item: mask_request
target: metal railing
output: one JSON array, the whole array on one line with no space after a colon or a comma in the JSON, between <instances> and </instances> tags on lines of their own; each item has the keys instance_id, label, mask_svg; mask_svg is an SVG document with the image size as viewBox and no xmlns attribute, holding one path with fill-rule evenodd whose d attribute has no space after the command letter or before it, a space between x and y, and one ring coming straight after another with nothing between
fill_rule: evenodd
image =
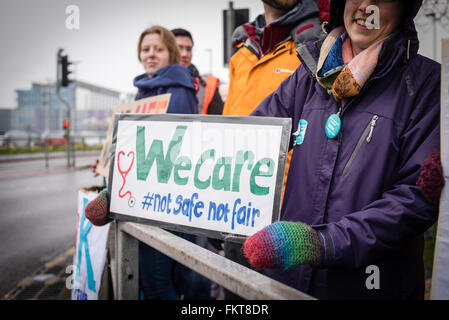
<instances>
[{"instance_id":1,"label":"metal railing","mask_svg":"<svg viewBox=\"0 0 449 320\"><path fill-rule=\"evenodd\" d=\"M62 136L56 138L24 137L8 137L0 136L0 162L38 160L45 159L45 168L49 168L49 160L63 157L67 158L67 167L75 167L75 160L76 156L86 155L90 153L100 152L105 136L99 134L97 135L74 135L70 140L70 145L67 147L67 140ZM63 151L66 155L60 155Z\"/></svg>"},{"instance_id":2,"label":"metal railing","mask_svg":"<svg viewBox=\"0 0 449 320\"><path fill-rule=\"evenodd\" d=\"M112 230L110 240L112 284L115 299L124 300L135 300L139 298L139 271L138 250L140 241L152 247L232 292L246 299L253 300L315 300L315 298L292 288L208 250L175 235L160 228L136 223L121 221L114 221L111 226Z\"/></svg>"},{"instance_id":3,"label":"metal railing","mask_svg":"<svg viewBox=\"0 0 449 320\"><path fill-rule=\"evenodd\" d=\"M60 147L65 147L67 143L63 135L57 137L44 139L45 138L29 136L31 137L10 137L0 136L0 147L5 149L12 148L18 148L27 149L31 150L34 147L43 147L47 146ZM98 146L102 145L105 137L105 135L97 134L99 135L72 135L72 145L79 145L84 147L91 146Z\"/></svg>"}]
</instances>

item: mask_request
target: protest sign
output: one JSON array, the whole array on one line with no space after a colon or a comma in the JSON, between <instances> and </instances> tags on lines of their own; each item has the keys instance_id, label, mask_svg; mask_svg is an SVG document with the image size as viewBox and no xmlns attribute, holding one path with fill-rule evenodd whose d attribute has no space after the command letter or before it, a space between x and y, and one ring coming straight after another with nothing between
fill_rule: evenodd
<instances>
[{"instance_id":1,"label":"protest sign","mask_svg":"<svg viewBox=\"0 0 449 320\"><path fill-rule=\"evenodd\" d=\"M88 203L97 197L98 193L92 191L99 188L94 187L90 189L83 189L79 191L78 198L77 221L76 230L75 249L73 263L74 270L72 275L71 300L97 300L106 259L107 250L106 246L109 230L109 224L101 227L94 226L85 216L85 209Z\"/></svg>"},{"instance_id":2,"label":"protest sign","mask_svg":"<svg viewBox=\"0 0 449 320\"><path fill-rule=\"evenodd\" d=\"M171 94L169 93L142 99L141 99L129 104L126 104L115 107L113 111L112 118L109 125L106 137L100 156L99 161L97 165L96 172L103 176L107 178L109 173L111 145L112 140L113 128L113 118L114 114L125 113L132 113L155 114L161 114L166 113L169 105Z\"/></svg>"},{"instance_id":3,"label":"protest sign","mask_svg":"<svg viewBox=\"0 0 449 320\"><path fill-rule=\"evenodd\" d=\"M152 224L174 230L234 241L240 241L278 219L279 215L286 156L291 132L291 119L260 117L238 117L187 115L150 115L116 114L113 140L114 150L109 177L111 199L109 217Z\"/></svg>"},{"instance_id":4,"label":"protest sign","mask_svg":"<svg viewBox=\"0 0 449 320\"><path fill-rule=\"evenodd\" d=\"M443 168L443 173L445 182L445 186L442 191L440 203L440 209L435 247L434 260L432 276L432 281L431 298L438 300L449 300L449 274L447 270L449 269L449 39L444 39L442 43L442 70L441 93L441 160Z\"/></svg>"}]
</instances>

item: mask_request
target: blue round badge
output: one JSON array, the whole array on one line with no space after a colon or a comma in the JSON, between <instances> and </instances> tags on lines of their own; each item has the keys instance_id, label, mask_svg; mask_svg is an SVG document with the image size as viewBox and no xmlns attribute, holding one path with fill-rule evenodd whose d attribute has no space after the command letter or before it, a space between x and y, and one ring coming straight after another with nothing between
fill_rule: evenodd
<instances>
[{"instance_id":1,"label":"blue round badge","mask_svg":"<svg viewBox=\"0 0 449 320\"><path fill-rule=\"evenodd\" d=\"M335 138L338 134L341 128L341 121L340 117L336 114L332 114L328 119L325 126L325 132L327 137L331 139Z\"/></svg>"}]
</instances>

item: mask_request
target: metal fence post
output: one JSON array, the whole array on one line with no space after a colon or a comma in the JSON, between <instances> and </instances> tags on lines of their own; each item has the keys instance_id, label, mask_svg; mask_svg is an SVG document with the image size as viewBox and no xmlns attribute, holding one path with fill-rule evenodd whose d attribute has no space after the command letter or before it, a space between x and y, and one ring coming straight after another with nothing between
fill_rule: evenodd
<instances>
[{"instance_id":1,"label":"metal fence post","mask_svg":"<svg viewBox=\"0 0 449 320\"><path fill-rule=\"evenodd\" d=\"M49 167L49 163L48 146L48 142L49 142L47 138L45 138L44 142L44 146L45 162L45 167L47 168Z\"/></svg>"},{"instance_id":2,"label":"metal fence post","mask_svg":"<svg viewBox=\"0 0 449 320\"><path fill-rule=\"evenodd\" d=\"M112 288L113 292L114 300L118 300L117 284L118 280L117 271L117 247L118 249L117 241L118 225L116 221L115 220L111 222L109 237L109 245L110 263L112 283Z\"/></svg>"},{"instance_id":3,"label":"metal fence post","mask_svg":"<svg viewBox=\"0 0 449 320\"><path fill-rule=\"evenodd\" d=\"M116 234L117 238L117 277L118 275L117 288L118 293L117 295L119 300L137 300L139 297L139 277L138 240L123 231L119 227Z\"/></svg>"}]
</instances>

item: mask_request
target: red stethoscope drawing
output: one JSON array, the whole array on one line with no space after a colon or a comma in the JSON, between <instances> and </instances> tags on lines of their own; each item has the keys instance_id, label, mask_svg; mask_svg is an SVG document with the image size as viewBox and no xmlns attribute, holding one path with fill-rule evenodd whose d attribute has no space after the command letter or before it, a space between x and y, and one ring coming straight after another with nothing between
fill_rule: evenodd
<instances>
[{"instance_id":1,"label":"red stethoscope drawing","mask_svg":"<svg viewBox=\"0 0 449 320\"><path fill-rule=\"evenodd\" d=\"M128 169L123 171L120 165L120 157L121 155L125 155L125 151L119 151L117 157L117 168L119 172L123 179L123 183L118 193L119 197L122 198L126 196L127 195L129 195L128 206L133 207L135 203L135 198L134 198L129 190L122 194L122 191L125 185L126 181L126 177L131 170L134 162L135 157L135 153L132 151L128 152L127 157L132 156L131 164L130 164Z\"/></svg>"}]
</instances>

